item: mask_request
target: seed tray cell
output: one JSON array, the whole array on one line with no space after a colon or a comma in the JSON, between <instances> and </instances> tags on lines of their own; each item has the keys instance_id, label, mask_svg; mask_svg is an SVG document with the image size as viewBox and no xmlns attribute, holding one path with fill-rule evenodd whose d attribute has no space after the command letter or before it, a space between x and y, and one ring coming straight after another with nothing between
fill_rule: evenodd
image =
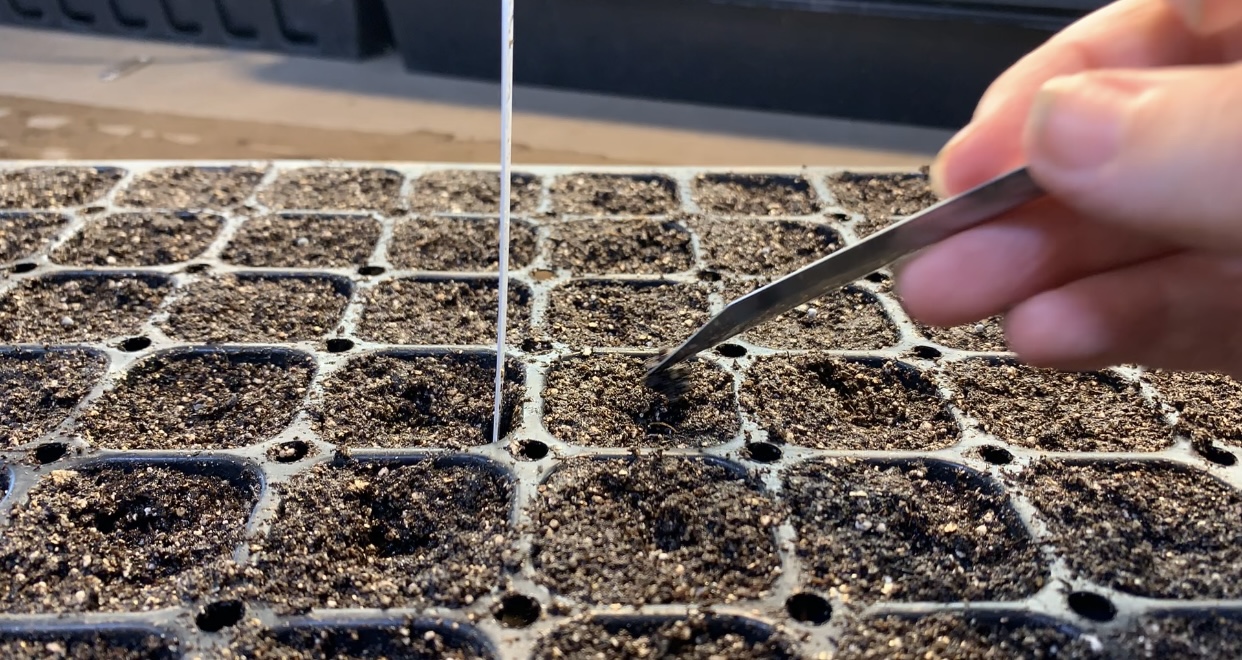
<instances>
[{"instance_id":1,"label":"seed tray cell","mask_svg":"<svg viewBox=\"0 0 1242 660\"><path fill-rule=\"evenodd\" d=\"M952 658L956 660L992 660L996 658L1034 659L1053 658L1060 660L1105 660L1100 641L1081 632L1062 622L1029 615L981 615L943 613L919 617L903 616L874 617L853 622L843 635L836 660L926 660L930 658Z\"/></svg>"},{"instance_id":2,"label":"seed tray cell","mask_svg":"<svg viewBox=\"0 0 1242 660\"><path fill-rule=\"evenodd\" d=\"M378 209L386 210L395 206L403 178L401 174L392 170L375 168L363 169L323 167L288 171L280 174L274 182L258 194L258 201L274 210L309 210L360 211Z\"/></svg>"},{"instance_id":3,"label":"seed tray cell","mask_svg":"<svg viewBox=\"0 0 1242 660\"><path fill-rule=\"evenodd\" d=\"M0 632L0 656L10 660L174 660L179 657L176 643L154 630L111 628L103 631L86 628L70 628L63 630L44 630L32 632Z\"/></svg>"},{"instance_id":4,"label":"seed tray cell","mask_svg":"<svg viewBox=\"0 0 1242 660\"><path fill-rule=\"evenodd\" d=\"M167 318L158 325L169 337L183 341L207 343L240 342L254 343L312 341L333 330L341 318L352 292L352 285L348 280L326 277L230 274L201 279L189 285L182 296L170 305Z\"/></svg>"},{"instance_id":5,"label":"seed tray cell","mask_svg":"<svg viewBox=\"0 0 1242 660\"><path fill-rule=\"evenodd\" d=\"M792 659L798 657L790 641L762 626L738 617L711 616L700 614L687 618L657 617L599 617L573 621L541 639L534 655L536 659L594 660L601 657L634 658L666 658L716 660Z\"/></svg>"},{"instance_id":6,"label":"seed tray cell","mask_svg":"<svg viewBox=\"0 0 1242 660\"><path fill-rule=\"evenodd\" d=\"M15 262L34 253L44 246L66 225L68 218L64 215L48 213L22 213L0 212L0 263Z\"/></svg>"},{"instance_id":7,"label":"seed tray cell","mask_svg":"<svg viewBox=\"0 0 1242 660\"><path fill-rule=\"evenodd\" d=\"M700 235L704 259L710 268L732 274L780 276L806 265L842 247L840 236L833 228L822 223L790 220L715 219L691 222Z\"/></svg>"},{"instance_id":8,"label":"seed tray cell","mask_svg":"<svg viewBox=\"0 0 1242 660\"><path fill-rule=\"evenodd\" d=\"M704 212L728 216L789 216L810 215L820 210L822 205L815 191L805 178L780 175L713 173L696 176L694 180L694 201Z\"/></svg>"},{"instance_id":9,"label":"seed tray cell","mask_svg":"<svg viewBox=\"0 0 1242 660\"><path fill-rule=\"evenodd\" d=\"M744 333L740 338L757 345L773 349L875 351L892 347L900 341L900 333L875 294L858 287L852 286L800 306ZM767 284L766 280L727 281L723 290L724 300L734 300Z\"/></svg>"},{"instance_id":10,"label":"seed tray cell","mask_svg":"<svg viewBox=\"0 0 1242 660\"><path fill-rule=\"evenodd\" d=\"M0 448L11 449L35 440L64 421L90 391L107 368L108 360L104 355L92 351L68 349L47 350L43 349L0 349Z\"/></svg>"},{"instance_id":11,"label":"seed tray cell","mask_svg":"<svg viewBox=\"0 0 1242 660\"><path fill-rule=\"evenodd\" d=\"M1214 441L1237 446L1242 445L1242 384L1227 376L1218 374L1153 371L1146 374L1145 378L1154 385L1160 394L1160 398L1178 413L1177 429L1183 434L1191 438L1197 446L1210 446Z\"/></svg>"},{"instance_id":12,"label":"seed tray cell","mask_svg":"<svg viewBox=\"0 0 1242 660\"><path fill-rule=\"evenodd\" d=\"M688 270L693 263L691 233L678 221L640 220L577 221L554 225L551 230L551 245L550 264L555 268L586 274L670 274Z\"/></svg>"},{"instance_id":13,"label":"seed tray cell","mask_svg":"<svg viewBox=\"0 0 1242 660\"><path fill-rule=\"evenodd\" d=\"M490 660L496 657L485 637L468 627L455 622L451 625L414 621L404 621L391 625L369 624L357 627L336 626L320 624L293 625L272 629L249 625L238 634L232 647L221 655L226 660L371 660L381 658L397 658L449 660Z\"/></svg>"},{"instance_id":14,"label":"seed tray cell","mask_svg":"<svg viewBox=\"0 0 1242 660\"><path fill-rule=\"evenodd\" d=\"M108 167L53 167L44 166L7 170L0 177L0 209L40 209L74 207L98 201L126 175L123 169Z\"/></svg>"},{"instance_id":15,"label":"seed tray cell","mask_svg":"<svg viewBox=\"0 0 1242 660\"><path fill-rule=\"evenodd\" d=\"M169 288L167 278L152 274L94 274L79 272L63 272L40 278L24 279L0 295L0 341L7 343L42 343L105 342L112 338L136 334L163 299Z\"/></svg>"},{"instance_id":16,"label":"seed tray cell","mask_svg":"<svg viewBox=\"0 0 1242 660\"><path fill-rule=\"evenodd\" d=\"M357 331L362 338L376 342L413 345L445 345L454 344L481 345L494 344L499 301L498 279L473 278L469 279L394 279L383 282L365 292L362 314ZM507 335L519 343L526 333L529 322L530 295L523 285L511 281L509 287Z\"/></svg>"},{"instance_id":17,"label":"seed tray cell","mask_svg":"<svg viewBox=\"0 0 1242 660\"><path fill-rule=\"evenodd\" d=\"M370 217L358 215L294 214L262 216L244 221L222 253L222 259L227 262L249 267L302 268L335 268L363 265L373 254L380 235L380 224Z\"/></svg>"},{"instance_id":18,"label":"seed tray cell","mask_svg":"<svg viewBox=\"0 0 1242 660\"><path fill-rule=\"evenodd\" d=\"M387 256L394 267L404 269L434 271L497 271L499 260L498 248L499 222L497 218L477 217L420 217L397 222ZM510 228L510 269L522 269L529 265L536 252L536 232L532 225L521 220L512 220Z\"/></svg>"},{"instance_id":19,"label":"seed tray cell","mask_svg":"<svg viewBox=\"0 0 1242 660\"><path fill-rule=\"evenodd\" d=\"M189 212L147 212L114 214L88 221L83 228L55 250L51 256L53 261L70 266L112 266L133 267L166 265L186 261L200 255L211 243L224 223L219 215Z\"/></svg>"},{"instance_id":20,"label":"seed tray cell","mask_svg":"<svg viewBox=\"0 0 1242 660\"><path fill-rule=\"evenodd\" d=\"M485 214L498 215L500 199L500 175L496 172L469 170L442 170L424 173L413 181L409 205L410 211L426 214ZM512 173L510 187L510 208L513 213L524 214L534 213L540 204L542 182L539 177L522 173Z\"/></svg>"},{"instance_id":21,"label":"seed tray cell","mask_svg":"<svg viewBox=\"0 0 1242 660\"><path fill-rule=\"evenodd\" d=\"M864 238L888 226L899 217L911 215L929 207L937 202L938 198L930 188L926 169L917 173L905 173L880 175L865 173L844 172L828 177L827 184L838 204L850 213L860 214L862 219L849 224L858 238Z\"/></svg>"},{"instance_id":22,"label":"seed tray cell","mask_svg":"<svg viewBox=\"0 0 1242 660\"><path fill-rule=\"evenodd\" d=\"M585 347L631 347L657 349L678 340L707 320L709 288L702 285L664 281L638 281L610 282L593 280L572 282L552 290L547 322L549 332L556 338L568 344Z\"/></svg>"},{"instance_id":23,"label":"seed tray cell","mask_svg":"<svg viewBox=\"0 0 1242 660\"><path fill-rule=\"evenodd\" d=\"M681 206L677 184L669 177L657 175L585 174L575 174L556 178L551 185L551 209L557 213L584 215L664 215L676 211Z\"/></svg>"},{"instance_id":24,"label":"seed tray cell","mask_svg":"<svg viewBox=\"0 0 1242 660\"><path fill-rule=\"evenodd\" d=\"M117 203L122 206L144 208L202 209L228 209L240 206L253 192L263 177L264 170L254 167L209 167L177 166L156 169L136 177L118 194Z\"/></svg>"},{"instance_id":25,"label":"seed tray cell","mask_svg":"<svg viewBox=\"0 0 1242 660\"><path fill-rule=\"evenodd\" d=\"M936 328L917 324L918 330L931 341L948 348L961 351L1002 353L1009 351L1000 317L992 317L981 322L965 325L946 328Z\"/></svg>"},{"instance_id":26,"label":"seed tray cell","mask_svg":"<svg viewBox=\"0 0 1242 660\"><path fill-rule=\"evenodd\" d=\"M1188 614L1164 613L1143 617L1129 630L1122 631L1118 637L1126 657L1148 660L1175 658L1190 660L1209 660L1242 657L1242 622L1236 614L1209 610L1204 612Z\"/></svg>"}]
</instances>

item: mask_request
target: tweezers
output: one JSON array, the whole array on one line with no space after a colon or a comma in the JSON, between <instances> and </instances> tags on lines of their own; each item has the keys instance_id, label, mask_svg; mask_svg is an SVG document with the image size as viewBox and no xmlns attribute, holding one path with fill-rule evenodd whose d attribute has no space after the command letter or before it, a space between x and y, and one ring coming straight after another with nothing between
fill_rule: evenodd
<instances>
[{"instance_id":1,"label":"tweezers","mask_svg":"<svg viewBox=\"0 0 1242 660\"><path fill-rule=\"evenodd\" d=\"M683 361L790 310L883 268L898 260L951 236L1017 208L1042 196L1044 192L1022 166L956 196L944 200L920 212L907 217L853 245L834 252L784 277L733 301L674 350L666 354L648 370L649 379Z\"/></svg>"}]
</instances>

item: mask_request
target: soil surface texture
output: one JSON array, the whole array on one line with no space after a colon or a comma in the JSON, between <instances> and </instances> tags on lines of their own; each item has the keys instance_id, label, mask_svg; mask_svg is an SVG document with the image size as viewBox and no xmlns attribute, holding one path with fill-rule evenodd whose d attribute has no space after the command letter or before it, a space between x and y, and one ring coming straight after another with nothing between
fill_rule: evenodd
<instances>
[{"instance_id":1,"label":"soil surface texture","mask_svg":"<svg viewBox=\"0 0 1242 660\"><path fill-rule=\"evenodd\" d=\"M0 212L0 263L15 261L28 256L43 248L57 232L61 230L67 222L67 218L58 214L42 213L10 213Z\"/></svg>"},{"instance_id":2,"label":"soil surface texture","mask_svg":"<svg viewBox=\"0 0 1242 660\"><path fill-rule=\"evenodd\" d=\"M15 635L0 637L0 656L8 660L173 660L179 657L171 643L154 635L132 640L93 634L73 635L40 634L36 636L19 637Z\"/></svg>"},{"instance_id":3,"label":"soil surface texture","mask_svg":"<svg viewBox=\"0 0 1242 660\"><path fill-rule=\"evenodd\" d=\"M1222 374L1158 371L1145 373L1144 378L1154 385L1163 401L1179 412L1177 427L1178 432L1191 438L1197 445L1210 444L1219 442L1234 445L1242 445L1242 383Z\"/></svg>"},{"instance_id":4,"label":"soil surface texture","mask_svg":"<svg viewBox=\"0 0 1242 660\"><path fill-rule=\"evenodd\" d=\"M167 320L161 322L160 326L171 338L194 342L216 343L231 342L286 342L314 340L333 330L343 314L349 299L342 291L339 283L327 278L303 277L264 277L225 275L201 280L190 285L186 293L172 304Z\"/></svg>"},{"instance_id":5,"label":"soil surface texture","mask_svg":"<svg viewBox=\"0 0 1242 660\"><path fill-rule=\"evenodd\" d=\"M738 220L709 220L692 222L693 226L699 232L704 259L710 268L736 274L782 276L838 250L842 245L839 235L827 225L804 221Z\"/></svg>"},{"instance_id":6,"label":"soil surface texture","mask_svg":"<svg viewBox=\"0 0 1242 660\"><path fill-rule=\"evenodd\" d=\"M694 200L704 212L728 215L781 216L809 215L823 208L814 190L804 178L776 175L719 173L698 175L694 181Z\"/></svg>"},{"instance_id":7,"label":"soil surface texture","mask_svg":"<svg viewBox=\"0 0 1242 660\"><path fill-rule=\"evenodd\" d=\"M661 215L671 213L679 209L680 205L676 183L667 177L656 175L638 176L615 174L577 174L558 177L551 185L552 209L555 213L597 215L603 214L618 215Z\"/></svg>"},{"instance_id":8,"label":"soil surface texture","mask_svg":"<svg viewBox=\"0 0 1242 660\"><path fill-rule=\"evenodd\" d=\"M172 264L192 259L207 249L223 224L223 219L216 215L185 212L152 212L115 214L89 221L83 228L55 250L52 260L65 265L82 266L151 266Z\"/></svg>"},{"instance_id":9,"label":"soil surface texture","mask_svg":"<svg viewBox=\"0 0 1242 660\"><path fill-rule=\"evenodd\" d=\"M784 484L798 538L795 550L806 564L811 585L850 601L965 601L1018 599L1036 593L1047 579L1047 568L1041 565L1037 549L1002 492L982 477L942 463L920 461L879 465L841 457L798 465L785 476Z\"/></svg>"},{"instance_id":10,"label":"soil surface texture","mask_svg":"<svg viewBox=\"0 0 1242 660\"><path fill-rule=\"evenodd\" d=\"M13 612L135 611L174 606L211 591L230 567L232 553L242 534L258 493L253 486L240 487L220 477L192 475L173 468L148 466L130 470L117 467L77 471L54 470L30 492L28 500L15 503L11 525L0 539L0 582L6 595L6 610Z\"/></svg>"},{"instance_id":11,"label":"soil surface texture","mask_svg":"<svg viewBox=\"0 0 1242 660\"><path fill-rule=\"evenodd\" d=\"M825 449L880 450L930 450L946 447L958 441L960 431L929 377L913 367L891 360L856 360L813 355L769 357L757 360L742 388L741 404L770 435L779 442Z\"/></svg>"},{"instance_id":12,"label":"soil surface texture","mask_svg":"<svg viewBox=\"0 0 1242 660\"><path fill-rule=\"evenodd\" d=\"M603 658L630 660L674 658L689 660L779 660L797 658L785 640L753 634L740 626L731 626L729 620L713 620L701 614L691 618L663 621L581 620L561 627L541 640L533 656L538 659L561 660L596 660Z\"/></svg>"},{"instance_id":13,"label":"soil surface texture","mask_svg":"<svg viewBox=\"0 0 1242 660\"><path fill-rule=\"evenodd\" d=\"M997 363L987 359L973 359L947 365L956 391L955 401L963 411L977 420L982 430L1015 445L1048 451L1157 451L1173 442L1173 431L1161 418L1157 409L1143 399L1138 385L1110 372L1071 373L1035 368L1006 361Z\"/></svg>"},{"instance_id":14,"label":"soil surface texture","mask_svg":"<svg viewBox=\"0 0 1242 660\"><path fill-rule=\"evenodd\" d=\"M259 195L259 202L275 210L341 210L386 212L395 207L403 180L402 174L394 171L382 169L319 168L311 167L282 172L274 182Z\"/></svg>"},{"instance_id":15,"label":"soil surface texture","mask_svg":"<svg viewBox=\"0 0 1242 660\"><path fill-rule=\"evenodd\" d=\"M280 613L305 612L312 608L465 606L501 584L506 566L517 559L513 552L514 535L509 520L512 487L505 476L478 467L452 466L428 459L404 466L318 464L286 484L275 485L281 500L268 534L252 542L253 567L245 576L254 583L257 597L272 604ZM331 512L331 524L325 524L325 511Z\"/></svg>"},{"instance_id":16,"label":"soil surface texture","mask_svg":"<svg viewBox=\"0 0 1242 660\"><path fill-rule=\"evenodd\" d=\"M0 175L0 208L15 209L38 209L79 206L101 199L125 175L122 170L111 168L77 167L34 167L10 171Z\"/></svg>"},{"instance_id":17,"label":"soil surface texture","mask_svg":"<svg viewBox=\"0 0 1242 660\"><path fill-rule=\"evenodd\" d=\"M928 180L927 168L923 168L918 174L908 173L874 175L846 172L828 177L827 183L838 204L850 212L862 214L865 218L853 226L854 232L861 239L888 226L898 217L911 215L936 204L940 200L931 189Z\"/></svg>"},{"instance_id":18,"label":"soil surface texture","mask_svg":"<svg viewBox=\"0 0 1242 660\"><path fill-rule=\"evenodd\" d=\"M155 310L167 292L164 283L156 279L124 276L72 275L49 277L25 281L0 298L0 343L24 343L102 341L109 338L137 334L141 326Z\"/></svg>"},{"instance_id":19,"label":"soil surface texture","mask_svg":"<svg viewBox=\"0 0 1242 660\"><path fill-rule=\"evenodd\" d=\"M647 358L601 354L588 357L572 357L556 362L548 373L544 393L545 405L544 422L549 432L567 442L591 446L620 447L703 447L725 442L736 436L740 423L733 391L733 379L728 373L700 360L687 363L689 373L682 390L671 396L644 386Z\"/></svg>"},{"instance_id":20,"label":"soil surface texture","mask_svg":"<svg viewBox=\"0 0 1242 660\"><path fill-rule=\"evenodd\" d=\"M419 176L413 183L413 191L408 201L410 210L417 213L458 213L498 215L500 210L500 175L498 171L445 170L432 172ZM536 211L540 200L542 183L540 178L525 173L510 173L510 212L528 214Z\"/></svg>"},{"instance_id":21,"label":"soil surface texture","mask_svg":"<svg viewBox=\"0 0 1242 660\"><path fill-rule=\"evenodd\" d=\"M1035 463L1021 478L1029 484L1030 498L1047 527L1051 544L1075 574L1126 593L1156 598L1236 598L1242 595L1242 531L1236 522L1242 518L1242 495L1208 475L1165 464L1135 463L1074 465L1056 460Z\"/></svg>"},{"instance_id":22,"label":"soil surface texture","mask_svg":"<svg viewBox=\"0 0 1242 660\"><path fill-rule=\"evenodd\" d=\"M143 208L196 209L226 209L240 205L251 196L264 174L261 169L246 167L207 167L175 166L156 169L138 176L118 196L118 205Z\"/></svg>"},{"instance_id":23,"label":"soil surface texture","mask_svg":"<svg viewBox=\"0 0 1242 660\"><path fill-rule=\"evenodd\" d=\"M397 344L437 345L452 344L495 345L499 299L498 280L426 280L402 279L385 282L366 292L362 317L357 328L357 334L367 340ZM519 343L529 332L529 293L522 285L509 281L507 338Z\"/></svg>"},{"instance_id":24,"label":"soil surface texture","mask_svg":"<svg viewBox=\"0 0 1242 660\"><path fill-rule=\"evenodd\" d=\"M670 283L613 283L580 281L570 283L553 290L547 318L548 332L560 340L575 346L619 347L623 346L657 348L680 341L707 320L709 305L707 290L700 286Z\"/></svg>"},{"instance_id":25,"label":"soil surface texture","mask_svg":"<svg viewBox=\"0 0 1242 660\"><path fill-rule=\"evenodd\" d=\"M564 462L542 487L532 513L533 561L539 579L557 593L590 602L631 604L689 602L707 604L764 597L781 570L773 534L782 517L781 509L741 476L719 464L705 460L648 456L619 459L577 458Z\"/></svg>"},{"instance_id":26,"label":"soil surface texture","mask_svg":"<svg viewBox=\"0 0 1242 660\"><path fill-rule=\"evenodd\" d=\"M857 288L850 287L799 306L742 334L742 338L753 343L775 349L838 350L879 350L895 345L900 339L899 332L882 308L875 295ZM724 303L728 304L768 283L762 280L730 282L724 288Z\"/></svg>"},{"instance_id":27,"label":"soil surface texture","mask_svg":"<svg viewBox=\"0 0 1242 660\"><path fill-rule=\"evenodd\" d=\"M893 616L858 620L848 627L840 640L834 660L1090 660L1104 660L1109 657L1094 649L1091 641L1071 634L1056 622L1002 618L987 620L945 613L939 613L916 618Z\"/></svg>"},{"instance_id":28,"label":"soil surface texture","mask_svg":"<svg viewBox=\"0 0 1242 660\"><path fill-rule=\"evenodd\" d=\"M316 429L328 442L351 447L438 447L461 448L491 443L493 420L493 393L495 373L494 356L465 354L416 356L378 353L353 359L325 382L322 409L315 414ZM508 433L523 398L522 367L513 361L505 370L507 382L501 428L503 433Z\"/></svg>"},{"instance_id":29,"label":"soil surface texture","mask_svg":"<svg viewBox=\"0 0 1242 660\"><path fill-rule=\"evenodd\" d=\"M395 268L435 271L497 271L499 262L499 220L494 218L457 218L435 217L410 219L397 223L389 249L389 259ZM509 268L515 270L526 267L534 259L536 248L535 231L531 224L511 218Z\"/></svg>"},{"instance_id":30,"label":"soil surface texture","mask_svg":"<svg viewBox=\"0 0 1242 660\"><path fill-rule=\"evenodd\" d=\"M1206 614L1202 616L1150 616L1140 619L1136 626L1118 635L1118 642L1125 658L1140 658L1146 660L1176 659L1181 660L1233 660L1242 656L1242 620L1216 615Z\"/></svg>"},{"instance_id":31,"label":"soil surface texture","mask_svg":"<svg viewBox=\"0 0 1242 660\"><path fill-rule=\"evenodd\" d=\"M10 449L29 442L50 431L63 421L90 390L105 371L108 361L103 355L83 351L22 351L0 352L0 449Z\"/></svg>"},{"instance_id":32,"label":"soil surface texture","mask_svg":"<svg viewBox=\"0 0 1242 660\"><path fill-rule=\"evenodd\" d=\"M988 352L1006 352L1010 350L1006 341L1001 317L997 316L985 320L978 323L945 328L931 327L915 323L922 334L932 341L948 348L965 351Z\"/></svg>"},{"instance_id":33,"label":"soil surface texture","mask_svg":"<svg viewBox=\"0 0 1242 660\"><path fill-rule=\"evenodd\" d=\"M481 652L479 648L458 636L449 636L439 631L416 626L347 628L305 627L277 630L264 629L256 625L245 624L228 649L220 651L221 660L477 660L493 658L490 652Z\"/></svg>"},{"instance_id":34,"label":"soil surface texture","mask_svg":"<svg viewBox=\"0 0 1242 660\"><path fill-rule=\"evenodd\" d=\"M341 215L292 214L279 214L250 219L243 223L223 252L222 259L228 262L253 267L336 268L363 265L370 259L380 235L380 224L369 217Z\"/></svg>"},{"instance_id":35,"label":"soil surface texture","mask_svg":"<svg viewBox=\"0 0 1242 660\"><path fill-rule=\"evenodd\" d=\"M92 403L79 418L77 431L90 443L115 449L175 449L240 447L267 439L288 425L302 402L315 367L305 355L287 356L256 351L240 353L209 352L201 353L182 352L152 356L140 361L122 376L116 387Z\"/></svg>"},{"instance_id":36,"label":"soil surface texture","mask_svg":"<svg viewBox=\"0 0 1242 660\"><path fill-rule=\"evenodd\" d=\"M570 270L577 274L611 274L615 273L648 274L674 273L687 270L693 265L690 233L680 224L670 221L642 220L585 220L554 225L551 231L551 265L555 268Z\"/></svg>"}]
</instances>

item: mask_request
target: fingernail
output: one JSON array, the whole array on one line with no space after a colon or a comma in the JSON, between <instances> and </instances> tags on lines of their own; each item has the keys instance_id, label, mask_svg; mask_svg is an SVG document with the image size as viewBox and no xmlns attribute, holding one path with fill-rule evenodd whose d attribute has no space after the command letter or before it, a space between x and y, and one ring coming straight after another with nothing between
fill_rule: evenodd
<instances>
[{"instance_id":1,"label":"fingernail","mask_svg":"<svg viewBox=\"0 0 1242 660\"><path fill-rule=\"evenodd\" d=\"M1030 158L1059 169L1077 171L1099 168L1114 159L1121 147L1125 115L1137 94L1134 87L1078 76L1048 81L1036 97L1028 125L1028 150Z\"/></svg>"},{"instance_id":2,"label":"fingernail","mask_svg":"<svg viewBox=\"0 0 1242 660\"><path fill-rule=\"evenodd\" d=\"M946 180L947 175L946 166L956 146L962 143L971 130L972 125L967 125L950 139L941 149L929 169L929 183L933 192L942 199L951 195Z\"/></svg>"}]
</instances>

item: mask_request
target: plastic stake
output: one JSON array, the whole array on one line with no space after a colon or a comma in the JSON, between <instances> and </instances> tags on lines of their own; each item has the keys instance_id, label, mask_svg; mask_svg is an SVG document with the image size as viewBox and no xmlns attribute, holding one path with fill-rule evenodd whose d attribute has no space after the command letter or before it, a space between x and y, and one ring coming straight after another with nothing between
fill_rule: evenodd
<instances>
[{"instance_id":1,"label":"plastic stake","mask_svg":"<svg viewBox=\"0 0 1242 660\"><path fill-rule=\"evenodd\" d=\"M499 297L497 327L496 366L493 420L493 443L501 440L501 417L505 372L505 355L508 288L509 237L510 219L512 120L514 23L514 0L502 0L501 132L499 238L498 291Z\"/></svg>"}]
</instances>

